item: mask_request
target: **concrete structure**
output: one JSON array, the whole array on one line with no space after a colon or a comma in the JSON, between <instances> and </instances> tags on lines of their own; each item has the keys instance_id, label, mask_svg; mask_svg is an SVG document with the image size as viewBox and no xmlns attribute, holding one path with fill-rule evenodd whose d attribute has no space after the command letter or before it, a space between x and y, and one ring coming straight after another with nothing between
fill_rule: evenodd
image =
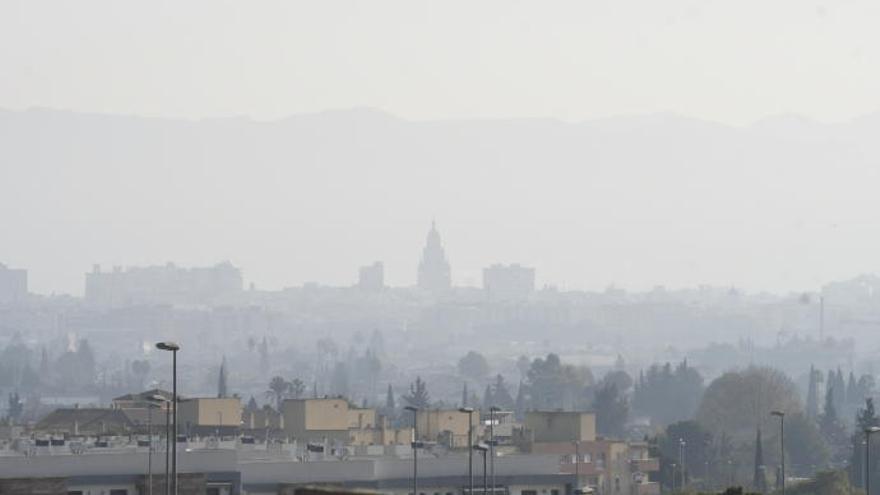
<instances>
[{"instance_id":1,"label":"concrete structure","mask_svg":"<svg viewBox=\"0 0 880 495\"><path fill-rule=\"evenodd\" d=\"M27 270L21 269L11 269L0 262L0 304L23 302L28 293L28 283Z\"/></svg>"},{"instance_id":2,"label":"concrete structure","mask_svg":"<svg viewBox=\"0 0 880 495\"><path fill-rule=\"evenodd\" d=\"M659 493L660 487L658 483L649 481L650 474L659 471L659 459L649 457L647 443L629 443L617 440L597 439L599 440L580 442L577 446L572 442L533 443L529 451L534 454L551 454L561 456L561 471L570 474L579 473L581 486L592 487L602 494L650 495Z\"/></svg>"},{"instance_id":3,"label":"concrete structure","mask_svg":"<svg viewBox=\"0 0 880 495\"><path fill-rule=\"evenodd\" d=\"M308 484L317 484L374 491L390 495L410 495L412 486L412 461L408 459L397 459L384 457L377 459L359 459L337 462L332 461L299 463L282 461L242 463L241 470L244 489L250 494L278 494L292 486ZM558 456L512 455L497 458L495 466L497 484L499 491L513 495L565 495L570 492L574 481L572 476L559 472ZM467 461L466 454L437 458L430 456L419 457L420 495L468 495ZM481 468L475 466L475 472L479 473Z\"/></svg>"},{"instance_id":4,"label":"concrete structure","mask_svg":"<svg viewBox=\"0 0 880 495\"><path fill-rule=\"evenodd\" d=\"M579 486L595 488L601 494L654 495L659 493L659 484L650 481L649 474L659 471L659 460L650 458L647 444L600 438L596 437L595 414L590 412L574 412L552 411L550 412L527 412L523 428L515 440L523 451L534 454L555 455L560 459L560 471L580 475Z\"/></svg>"},{"instance_id":5,"label":"concrete structure","mask_svg":"<svg viewBox=\"0 0 880 495\"><path fill-rule=\"evenodd\" d=\"M217 433L224 435L230 435L238 432L241 426L242 416L240 398L191 398L184 399L179 403L178 422L181 431L189 435L211 435Z\"/></svg>"},{"instance_id":6,"label":"concrete structure","mask_svg":"<svg viewBox=\"0 0 880 495\"><path fill-rule=\"evenodd\" d=\"M519 301L527 299L534 292L535 282L535 269L513 264L508 266L496 264L483 269L483 287L489 299L495 301Z\"/></svg>"},{"instance_id":7,"label":"concrete structure","mask_svg":"<svg viewBox=\"0 0 880 495\"><path fill-rule=\"evenodd\" d=\"M334 398L332 399L288 399L283 402L281 412L284 432L288 437L304 441L317 441L330 440L342 442L347 442L352 418L349 415L349 405L346 399Z\"/></svg>"},{"instance_id":8,"label":"concrete structure","mask_svg":"<svg viewBox=\"0 0 880 495\"><path fill-rule=\"evenodd\" d=\"M144 493L147 482L146 469L148 459L147 448L134 451L124 451L109 449L102 453L47 455L0 455L0 493L38 493L66 495L136 495ZM179 494L184 495L239 495L241 491L241 477L235 450L202 450L179 452ZM159 468L160 460L154 455L153 493L162 493L164 479Z\"/></svg>"},{"instance_id":9,"label":"concrete structure","mask_svg":"<svg viewBox=\"0 0 880 495\"><path fill-rule=\"evenodd\" d=\"M172 393L161 389L152 389L140 393L132 394L127 394L112 399L111 403L111 407L119 409L145 409L150 406L155 406L163 410L169 405L172 398ZM166 401L157 401L152 398L155 396L161 396Z\"/></svg>"},{"instance_id":10,"label":"concrete structure","mask_svg":"<svg viewBox=\"0 0 880 495\"><path fill-rule=\"evenodd\" d=\"M210 448L189 445L180 451L180 494L208 495L272 494L291 493L295 488L307 485L337 487L347 490L366 490L391 495L408 495L411 485L412 461L406 458L386 457L341 460L333 458L305 462L279 452L275 456L268 450L247 450L242 446L227 448L221 445ZM10 451L0 451L0 490L6 489L1 493L30 493L100 495L144 495L149 478L146 476L147 448L118 447L101 453L91 450L76 454L66 453L32 453L28 456ZM512 495L570 495L574 482L572 475L560 472L558 455L511 455L497 458L495 465L497 492ZM420 459L420 494L468 495L467 456L463 453L438 457L427 455ZM155 469L153 479L154 494L162 493L163 479L161 470Z\"/></svg>"},{"instance_id":11,"label":"concrete structure","mask_svg":"<svg viewBox=\"0 0 880 495\"><path fill-rule=\"evenodd\" d=\"M182 268L170 263L164 266L135 267L124 270L120 267L116 267L110 272L102 272L99 265L95 265L92 272L86 274L85 298L88 303L105 306L150 305L204 305L222 302L226 299L239 295L243 289L243 280L240 270L229 263L225 262L211 267Z\"/></svg>"},{"instance_id":12,"label":"concrete structure","mask_svg":"<svg viewBox=\"0 0 880 495\"><path fill-rule=\"evenodd\" d=\"M384 279L384 266L382 262L376 261L372 265L364 266L359 269L359 273L358 288L369 291L380 291L385 288Z\"/></svg>"},{"instance_id":13,"label":"concrete structure","mask_svg":"<svg viewBox=\"0 0 880 495\"><path fill-rule=\"evenodd\" d=\"M441 239L434 222L432 222L431 229L428 234L420 263L418 269L417 285L421 289L432 292L440 292L445 291L451 288L451 270L443 248Z\"/></svg>"},{"instance_id":14,"label":"concrete structure","mask_svg":"<svg viewBox=\"0 0 880 495\"><path fill-rule=\"evenodd\" d=\"M412 430L408 428L389 428L385 419L378 415L375 409L352 407L345 398L328 398L324 399L286 399L282 405L281 422L284 434L287 438L305 442L330 442L353 446L376 446L409 445L412 439Z\"/></svg>"},{"instance_id":15,"label":"concrete structure","mask_svg":"<svg viewBox=\"0 0 880 495\"><path fill-rule=\"evenodd\" d=\"M416 418L420 440L436 442L446 445L451 448L466 448L468 444L469 415L472 419L473 439L475 444L481 433L479 421L479 411L471 415L459 411L455 409L449 410L421 410L417 412Z\"/></svg>"},{"instance_id":16,"label":"concrete structure","mask_svg":"<svg viewBox=\"0 0 880 495\"><path fill-rule=\"evenodd\" d=\"M33 431L37 433L56 435L122 435L135 432L137 428L135 424L123 410L106 408L59 408L43 418L34 426Z\"/></svg>"},{"instance_id":17,"label":"concrete structure","mask_svg":"<svg viewBox=\"0 0 880 495\"><path fill-rule=\"evenodd\" d=\"M571 442L575 441L588 442L596 440L596 422L595 413L588 412L538 411L533 411L526 414L524 425L524 434L528 443L565 442Z\"/></svg>"}]
</instances>

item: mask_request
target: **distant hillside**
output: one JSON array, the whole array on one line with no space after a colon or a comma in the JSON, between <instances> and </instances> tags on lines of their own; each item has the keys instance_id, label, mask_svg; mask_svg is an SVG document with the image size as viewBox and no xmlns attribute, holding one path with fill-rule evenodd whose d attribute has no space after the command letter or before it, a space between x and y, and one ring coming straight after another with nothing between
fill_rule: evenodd
<instances>
[{"instance_id":1,"label":"distant hillside","mask_svg":"<svg viewBox=\"0 0 880 495\"><path fill-rule=\"evenodd\" d=\"M171 261L195 264L230 259L244 268L247 279L273 287L310 280L350 283L357 265L384 258L392 283L410 284L429 220L436 215L459 280L479 284L479 268L489 261L517 261L538 266L541 280L575 286L678 284L706 282L797 286L866 271L867 250L880 244L869 237L851 241L856 257L816 268L816 256L839 256L846 245L828 244L825 231L798 230L797 224L874 223L879 207L876 190L880 160L880 115L871 115L846 124L825 125L790 117L768 119L743 129L666 114L612 118L573 124L539 119L410 122L367 108L294 116L280 121L259 122L238 118L192 121L86 114L50 110L0 111L0 219L6 230L0 260L31 269L34 289L81 291L81 275L93 262L129 264ZM806 281L800 270L808 265L819 271ZM737 262L736 253L751 257Z\"/></svg>"}]
</instances>

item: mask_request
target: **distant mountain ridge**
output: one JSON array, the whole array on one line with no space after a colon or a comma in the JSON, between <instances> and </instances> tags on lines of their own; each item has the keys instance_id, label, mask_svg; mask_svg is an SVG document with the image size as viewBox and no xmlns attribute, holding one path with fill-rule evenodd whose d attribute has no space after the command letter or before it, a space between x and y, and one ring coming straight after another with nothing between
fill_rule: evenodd
<instances>
[{"instance_id":1,"label":"distant mountain ridge","mask_svg":"<svg viewBox=\"0 0 880 495\"><path fill-rule=\"evenodd\" d=\"M798 274L815 258L845 249L825 233L797 230L802 223L867 225L878 220L875 188L880 160L880 114L872 114L838 125L782 116L766 119L743 128L670 114L637 115L570 123L551 119L405 120L375 109L358 108L297 115L269 122L240 117L193 120L94 114L52 110L0 111L0 167L7 178L0 187L0 218L11 234L0 256L13 265L31 268L34 289L81 292L81 274L96 262L123 265L231 259L261 286L277 287L309 280L339 283L350 280L359 264L385 259L391 283L410 283L427 222L436 215L446 238L453 268L470 277L491 261L510 260L535 266L548 282L580 286L708 283L746 285L799 287L877 269L867 257L850 256L807 280ZM757 240L774 251L753 266L716 267L718 258L751 254ZM859 251L880 246L873 238L857 238Z\"/></svg>"}]
</instances>

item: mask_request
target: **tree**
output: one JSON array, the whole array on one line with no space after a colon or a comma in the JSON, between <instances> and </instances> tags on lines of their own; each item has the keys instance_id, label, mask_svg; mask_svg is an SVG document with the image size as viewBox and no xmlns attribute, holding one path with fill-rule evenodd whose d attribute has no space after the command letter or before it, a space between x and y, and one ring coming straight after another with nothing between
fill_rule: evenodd
<instances>
[{"instance_id":1,"label":"tree","mask_svg":"<svg viewBox=\"0 0 880 495\"><path fill-rule=\"evenodd\" d=\"M809 418L814 419L818 417L819 413L818 384L821 376L811 364L810 370L807 399L806 402L806 413Z\"/></svg>"},{"instance_id":2,"label":"tree","mask_svg":"<svg viewBox=\"0 0 880 495\"><path fill-rule=\"evenodd\" d=\"M633 393L633 408L638 411L648 416L654 421L661 424L666 424L692 418L700 403L704 391L703 378L697 370L689 366L685 359L674 368L669 362L662 365L654 364L646 372L641 372Z\"/></svg>"},{"instance_id":3,"label":"tree","mask_svg":"<svg viewBox=\"0 0 880 495\"><path fill-rule=\"evenodd\" d=\"M217 394L218 398L223 398L227 397L228 390L227 389L227 380L225 368L226 364L225 356L221 363L220 369L218 375L218 390Z\"/></svg>"},{"instance_id":4,"label":"tree","mask_svg":"<svg viewBox=\"0 0 880 495\"><path fill-rule=\"evenodd\" d=\"M294 399L298 399L302 398L305 392L306 387L304 382L300 378L296 378L290 382L289 386L290 392Z\"/></svg>"},{"instance_id":5,"label":"tree","mask_svg":"<svg viewBox=\"0 0 880 495\"><path fill-rule=\"evenodd\" d=\"M251 396L245 408L246 412L247 411L253 412L256 411L260 408L259 407L256 400L253 396Z\"/></svg>"},{"instance_id":6,"label":"tree","mask_svg":"<svg viewBox=\"0 0 880 495\"><path fill-rule=\"evenodd\" d=\"M131 363L131 368L132 372L136 379L137 383L137 390L143 390L145 385L146 379L149 374L151 367L149 361L145 360L136 360Z\"/></svg>"},{"instance_id":7,"label":"tree","mask_svg":"<svg viewBox=\"0 0 880 495\"><path fill-rule=\"evenodd\" d=\"M335 364L332 379L332 393L338 396L348 397L350 391L349 388L349 372L347 367L344 362L340 361Z\"/></svg>"},{"instance_id":8,"label":"tree","mask_svg":"<svg viewBox=\"0 0 880 495\"><path fill-rule=\"evenodd\" d=\"M616 386L618 391L622 394L625 394L633 385L633 380L627 372L623 370L618 369L609 372L603 376L602 381L603 384L612 383Z\"/></svg>"},{"instance_id":9,"label":"tree","mask_svg":"<svg viewBox=\"0 0 880 495\"><path fill-rule=\"evenodd\" d=\"M430 397L428 392L426 383L422 380L420 376L417 376L416 381L410 384L410 393L403 396L403 398L407 403L410 406L422 409L428 408L430 404Z\"/></svg>"},{"instance_id":10,"label":"tree","mask_svg":"<svg viewBox=\"0 0 880 495\"><path fill-rule=\"evenodd\" d=\"M520 374L520 379L524 380L526 377L531 365L531 362L527 356L520 355L516 362L516 367Z\"/></svg>"},{"instance_id":11,"label":"tree","mask_svg":"<svg viewBox=\"0 0 880 495\"><path fill-rule=\"evenodd\" d=\"M756 436L755 447L754 469L753 488L760 493L766 493L767 488L766 469L763 456L763 451L761 433L761 429L758 427Z\"/></svg>"},{"instance_id":12,"label":"tree","mask_svg":"<svg viewBox=\"0 0 880 495\"><path fill-rule=\"evenodd\" d=\"M687 477L691 471L701 472L698 470L709 464L714 464L713 436L706 430L697 421L690 420L673 423L667 426L663 434L656 439L660 462L665 465L660 474L667 474L661 482L666 485L671 485L671 464L679 462L680 441L684 440L684 456L685 466L678 467L683 470ZM694 465L698 469L691 469Z\"/></svg>"},{"instance_id":13,"label":"tree","mask_svg":"<svg viewBox=\"0 0 880 495\"><path fill-rule=\"evenodd\" d=\"M266 395L275 401L277 410L281 411L282 401L290 389L290 385L282 376L275 376L270 381Z\"/></svg>"},{"instance_id":14,"label":"tree","mask_svg":"<svg viewBox=\"0 0 880 495\"><path fill-rule=\"evenodd\" d=\"M815 422L801 413L794 413L785 415L785 446L787 466L787 472L798 476L807 477L812 475L816 467L826 467L829 460L830 452Z\"/></svg>"},{"instance_id":15,"label":"tree","mask_svg":"<svg viewBox=\"0 0 880 495\"><path fill-rule=\"evenodd\" d=\"M569 365L563 365L557 354L550 353L545 359L537 358L533 361L527 375L527 385L532 407L536 409L573 409L577 404L578 399L585 396L586 388L594 383L589 368L579 368Z\"/></svg>"},{"instance_id":16,"label":"tree","mask_svg":"<svg viewBox=\"0 0 880 495\"><path fill-rule=\"evenodd\" d=\"M474 351L470 351L458 361L458 370L459 374L477 381L483 380L489 374L489 366L487 361L483 355Z\"/></svg>"},{"instance_id":17,"label":"tree","mask_svg":"<svg viewBox=\"0 0 880 495\"><path fill-rule=\"evenodd\" d=\"M614 438L622 438L625 432L625 426L629 410L629 406L626 398L620 395L616 385L612 381L602 386L597 392L594 399L594 409L596 412L596 428L598 433Z\"/></svg>"},{"instance_id":18,"label":"tree","mask_svg":"<svg viewBox=\"0 0 880 495\"><path fill-rule=\"evenodd\" d=\"M819 427L822 435L830 450L831 461L833 465L840 465L846 460L849 441L844 427L838 416L835 403L836 397L840 397L835 392L833 387L829 387L826 393L825 408L823 413L819 420Z\"/></svg>"},{"instance_id":19,"label":"tree","mask_svg":"<svg viewBox=\"0 0 880 495\"><path fill-rule=\"evenodd\" d=\"M396 403L393 389L390 383L389 383L387 388L385 410L386 408L386 415L392 414L396 409Z\"/></svg>"},{"instance_id":20,"label":"tree","mask_svg":"<svg viewBox=\"0 0 880 495\"><path fill-rule=\"evenodd\" d=\"M517 391L517 395L514 408L517 420L521 421L525 418L526 406L525 385L521 379Z\"/></svg>"},{"instance_id":21,"label":"tree","mask_svg":"<svg viewBox=\"0 0 880 495\"><path fill-rule=\"evenodd\" d=\"M867 441L865 431L869 428L880 426L880 418L877 416L872 398L869 397L865 399L865 407L857 411L855 430L851 438L852 446L852 454L850 464L850 479L855 486L864 488L865 450L866 446L862 443ZM877 476L876 462L872 462L872 466L870 468L872 485L876 485L875 481L880 482ZM873 459L877 459L878 451L877 441L871 436L871 445L870 447Z\"/></svg>"},{"instance_id":22,"label":"tree","mask_svg":"<svg viewBox=\"0 0 880 495\"><path fill-rule=\"evenodd\" d=\"M774 368L753 366L743 370L727 372L712 382L706 390L695 418L706 428L711 431L722 431L731 435L735 441L741 443L748 442L756 427L766 431L774 431L778 426L770 416L769 411L778 410L791 414L801 412L801 403L796 387L789 377Z\"/></svg>"},{"instance_id":23,"label":"tree","mask_svg":"<svg viewBox=\"0 0 880 495\"><path fill-rule=\"evenodd\" d=\"M14 424L18 422L23 414L24 404L21 400L18 392L13 392L8 395L8 412L7 412L9 420Z\"/></svg>"},{"instance_id":24,"label":"tree","mask_svg":"<svg viewBox=\"0 0 880 495\"><path fill-rule=\"evenodd\" d=\"M816 473L812 479L796 484L790 488L786 486L786 495L855 495L863 492L853 489L844 471L838 470L834 471L824 471Z\"/></svg>"},{"instance_id":25,"label":"tree","mask_svg":"<svg viewBox=\"0 0 880 495\"><path fill-rule=\"evenodd\" d=\"M270 359L267 339L264 335L259 346L260 363L260 367L261 373L265 376L269 372L270 366Z\"/></svg>"},{"instance_id":26,"label":"tree","mask_svg":"<svg viewBox=\"0 0 880 495\"><path fill-rule=\"evenodd\" d=\"M486 395L484 399L487 408L496 407L506 410L512 410L515 406L515 402L507 387L504 377L500 374L497 374L493 384L487 386Z\"/></svg>"},{"instance_id":27,"label":"tree","mask_svg":"<svg viewBox=\"0 0 880 495\"><path fill-rule=\"evenodd\" d=\"M361 377L365 381L369 389L370 395L374 395L376 391L376 383L382 368L382 364L376 353L369 349L364 352L363 356L357 359L356 364L357 375Z\"/></svg>"}]
</instances>

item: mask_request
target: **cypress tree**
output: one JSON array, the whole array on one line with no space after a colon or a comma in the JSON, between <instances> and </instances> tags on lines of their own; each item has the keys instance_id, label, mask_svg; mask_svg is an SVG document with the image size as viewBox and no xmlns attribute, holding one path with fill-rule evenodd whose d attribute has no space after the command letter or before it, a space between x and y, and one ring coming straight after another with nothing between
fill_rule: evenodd
<instances>
[{"instance_id":1,"label":"cypress tree","mask_svg":"<svg viewBox=\"0 0 880 495\"><path fill-rule=\"evenodd\" d=\"M808 418L815 419L819 416L818 389L818 379L817 372L812 364L810 370L808 391L806 403L806 413Z\"/></svg>"},{"instance_id":2,"label":"cypress tree","mask_svg":"<svg viewBox=\"0 0 880 495\"><path fill-rule=\"evenodd\" d=\"M755 448L755 456L754 473L753 486L756 491L763 494L767 490L766 481L765 468L763 456L762 442L761 429L758 427L757 432Z\"/></svg>"},{"instance_id":3,"label":"cypress tree","mask_svg":"<svg viewBox=\"0 0 880 495\"><path fill-rule=\"evenodd\" d=\"M227 397L227 380L225 368L226 364L225 356L220 367L218 379L218 389L217 398L223 398Z\"/></svg>"}]
</instances>

